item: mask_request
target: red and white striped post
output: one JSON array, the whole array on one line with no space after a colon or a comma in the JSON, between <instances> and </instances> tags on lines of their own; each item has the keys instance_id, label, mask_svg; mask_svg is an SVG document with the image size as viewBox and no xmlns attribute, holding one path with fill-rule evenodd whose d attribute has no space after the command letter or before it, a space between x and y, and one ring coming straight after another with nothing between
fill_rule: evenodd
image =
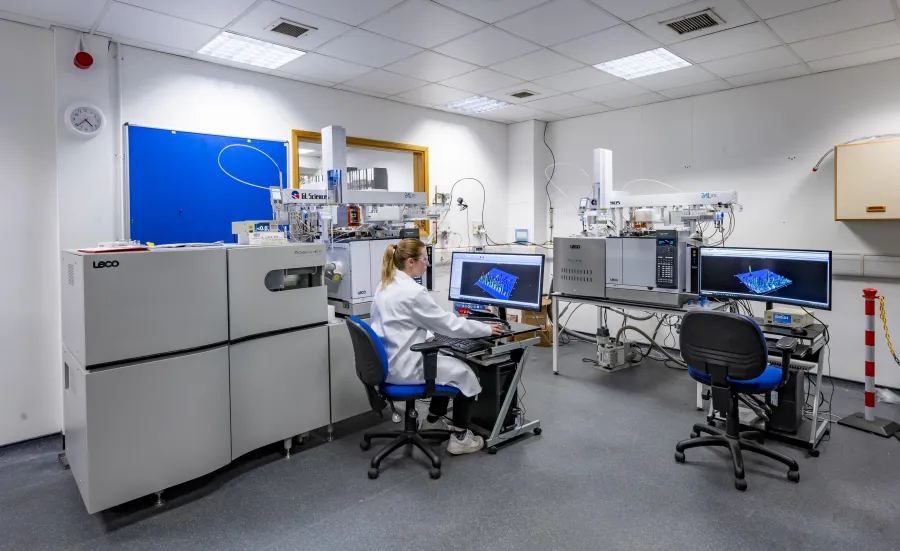
<instances>
[{"instance_id":1,"label":"red and white striped post","mask_svg":"<svg viewBox=\"0 0 900 551\"><path fill-rule=\"evenodd\" d=\"M872 433L884 437L889 437L900 431L900 424L892 421L875 416L876 399L875 394L875 302L877 298L877 290L872 288L866 288L862 290L865 303L865 404L864 413L856 413L842 418L838 424Z\"/></svg>"},{"instance_id":2,"label":"red and white striped post","mask_svg":"<svg viewBox=\"0 0 900 551\"><path fill-rule=\"evenodd\" d=\"M865 388L864 397L865 407L864 412L865 420L871 422L875 420L875 308L875 302L877 294L877 290L872 288L867 288L862 290L865 303Z\"/></svg>"}]
</instances>

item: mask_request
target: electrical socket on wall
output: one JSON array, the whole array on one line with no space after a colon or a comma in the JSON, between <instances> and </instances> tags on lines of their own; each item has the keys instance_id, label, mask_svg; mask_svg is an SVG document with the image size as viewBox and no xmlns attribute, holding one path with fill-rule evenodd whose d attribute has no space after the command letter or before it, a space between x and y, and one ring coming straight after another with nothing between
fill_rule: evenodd
<instances>
[{"instance_id":1,"label":"electrical socket on wall","mask_svg":"<svg viewBox=\"0 0 900 551\"><path fill-rule=\"evenodd\" d=\"M484 234L485 232L484 226L482 221L472 221L472 234L476 236Z\"/></svg>"}]
</instances>

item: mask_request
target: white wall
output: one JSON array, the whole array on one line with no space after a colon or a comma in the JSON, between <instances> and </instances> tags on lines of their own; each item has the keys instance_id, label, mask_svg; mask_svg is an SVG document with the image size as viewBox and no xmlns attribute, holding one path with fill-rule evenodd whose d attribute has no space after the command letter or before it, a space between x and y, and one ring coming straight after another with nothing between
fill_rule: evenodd
<instances>
[{"instance_id":1,"label":"white wall","mask_svg":"<svg viewBox=\"0 0 900 551\"><path fill-rule=\"evenodd\" d=\"M318 130L329 125L343 125L350 136L424 145L429 148L430 187L447 190L457 179L474 176L485 184L487 195L485 215L488 232L493 236L506 233L506 125L397 103L242 70L126 46L123 56L123 120L131 124L209 133L289 141L291 129ZM482 189L472 181L457 185L454 195L463 195L470 206L470 221L481 217ZM454 210L445 218L455 232L464 233L466 213Z\"/></svg>"},{"instance_id":2,"label":"white wall","mask_svg":"<svg viewBox=\"0 0 900 551\"><path fill-rule=\"evenodd\" d=\"M3 356L0 366L0 445L60 431L61 422L61 376L59 302L59 271L55 150L56 122L54 104L54 59L53 36L51 31L0 20L0 50L7 53L0 57L0 103L3 107L3 119L0 123L0 214L6 227L4 268L0 272L0 343Z\"/></svg>"},{"instance_id":3,"label":"white wall","mask_svg":"<svg viewBox=\"0 0 900 551\"><path fill-rule=\"evenodd\" d=\"M900 128L900 60L881 63L552 123L547 135L559 162L574 163L591 173L591 151L599 146L613 151L614 189L636 178L656 178L688 191L738 189L745 211L737 216L737 228L726 245L768 247L830 249L836 252L861 252L900 255L900 222L841 223L833 220L833 160L827 161L817 174L810 171L820 156L833 145L859 136L895 132ZM863 307L860 289L873 285L887 298L888 316L900 332L900 282L834 278L834 311L817 314L831 326L834 376L861 381L863 373ZM580 229L576 216L577 198L590 192L586 179L558 171L557 183L568 197L555 193L557 235L566 235ZM900 370L890 358L880 327L877 343L877 383L900 388ZM573 326L591 332L596 325L592 309L582 308L573 319ZM639 193L666 192L655 184L636 183L628 189Z\"/></svg>"}]
</instances>

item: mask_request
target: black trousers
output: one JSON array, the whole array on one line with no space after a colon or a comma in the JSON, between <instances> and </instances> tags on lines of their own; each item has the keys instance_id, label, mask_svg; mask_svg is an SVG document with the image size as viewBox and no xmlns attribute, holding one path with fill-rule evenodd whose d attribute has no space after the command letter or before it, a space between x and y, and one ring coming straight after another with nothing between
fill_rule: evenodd
<instances>
[{"instance_id":1,"label":"black trousers","mask_svg":"<svg viewBox=\"0 0 900 551\"><path fill-rule=\"evenodd\" d=\"M472 408L475 398L459 394L453 398L454 402L452 417L452 425L457 428L464 429L468 429L471 422L472 412ZM436 396L431 398L429 410L429 414L441 417L447 415L450 397Z\"/></svg>"}]
</instances>

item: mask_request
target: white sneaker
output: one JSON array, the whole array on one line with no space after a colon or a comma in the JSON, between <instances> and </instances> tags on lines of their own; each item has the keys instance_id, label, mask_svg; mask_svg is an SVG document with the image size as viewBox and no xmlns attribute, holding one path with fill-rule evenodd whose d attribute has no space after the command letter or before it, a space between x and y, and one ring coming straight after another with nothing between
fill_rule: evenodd
<instances>
[{"instance_id":1,"label":"white sneaker","mask_svg":"<svg viewBox=\"0 0 900 551\"><path fill-rule=\"evenodd\" d=\"M464 436L461 440L457 434L451 434L447 448L448 453L455 455L467 454L476 452L482 449L484 445L484 441L482 437L473 434L471 430L466 430Z\"/></svg>"},{"instance_id":2,"label":"white sneaker","mask_svg":"<svg viewBox=\"0 0 900 551\"><path fill-rule=\"evenodd\" d=\"M419 429L420 431L429 430L450 430L450 426L445 417L439 417L436 421L432 423L427 420L427 416L423 416Z\"/></svg>"}]
</instances>

